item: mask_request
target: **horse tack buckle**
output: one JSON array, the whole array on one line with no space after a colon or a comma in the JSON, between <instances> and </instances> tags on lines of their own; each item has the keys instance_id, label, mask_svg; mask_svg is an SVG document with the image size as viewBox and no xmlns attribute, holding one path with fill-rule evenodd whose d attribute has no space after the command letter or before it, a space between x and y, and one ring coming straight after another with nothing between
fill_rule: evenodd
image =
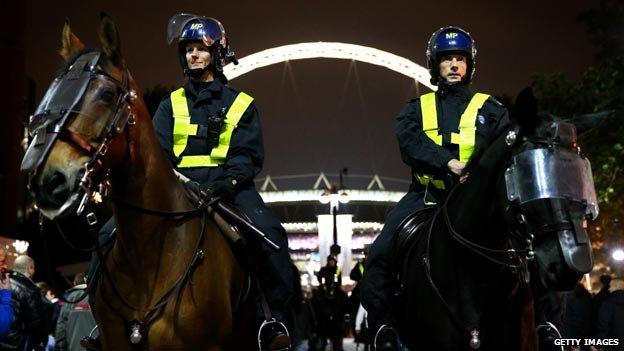
<instances>
[{"instance_id":1,"label":"horse tack buckle","mask_svg":"<svg viewBox=\"0 0 624 351\"><path fill-rule=\"evenodd\" d=\"M469 343L471 348L474 350L479 349L481 342L479 336L480 332L476 329L471 329L470 332L471 338Z\"/></svg>"},{"instance_id":2,"label":"horse tack buckle","mask_svg":"<svg viewBox=\"0 0 624 351\"><path fill-rule=\"evenodd\" d=\"M134 320L130 322L129 327L129 333L128 337L130 342L132 345L136 345L140 344L143 340L145 333L145 327L143 322L138 320Z\"/></svg>"}]
</instances>

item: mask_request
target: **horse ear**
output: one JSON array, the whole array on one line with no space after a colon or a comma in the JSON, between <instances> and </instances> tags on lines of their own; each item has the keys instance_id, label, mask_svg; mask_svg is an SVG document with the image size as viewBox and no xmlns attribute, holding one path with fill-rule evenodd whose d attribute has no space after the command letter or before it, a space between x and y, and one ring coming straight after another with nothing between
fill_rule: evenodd
<instances>
[{"instance_id":1,"label":"horse ear","mask_svg":"<svg viewBox=\"0 0 624 351\"><path fill-rule=\"evenodd\" d=\"M527 87L520 92L516 98L512 115L513 120L515 121L524 133L528 133L535 130L535 129L539 123L540 118L538 115L538 101L534 95L531 87Z\"/></svg>"},{"instance_id":2,"label":"horse ear","mask_svg":"<svg viewBox=\"0 0 624 351\"><path fill-rule=\"evenodd\" d=\"M66 19L62 32L62 46L59 53L63 58L66 62L71 57L77 53L85 49L85 46L80 40L72 31L68 19Z\"/></svg>"},{"instance_id":3,"label":"horse ear","mask_svg":"<svg viewBox=\"0 0 624 351\"><path fill-rule=\"evenodd\" d=\"M575 125L578 135L580 135L591 130L600 124L602 121L615 112L614 110L606 110L604 111L576 116L565 120L564 121Z\"/></svg>"},{"instance_id":4,"label":"horse ear","mask_svg":"<svg viewBox=\"0 0 624 351\"><path fill-rule=\"evenodd\" d=\"M103 12L100 15L101 19L99 36L101 44L105 53L111 60L114 65L118 67L122 66L121 44L118 30L116 25L112 18Z\"/></svg>"}]
</instances>

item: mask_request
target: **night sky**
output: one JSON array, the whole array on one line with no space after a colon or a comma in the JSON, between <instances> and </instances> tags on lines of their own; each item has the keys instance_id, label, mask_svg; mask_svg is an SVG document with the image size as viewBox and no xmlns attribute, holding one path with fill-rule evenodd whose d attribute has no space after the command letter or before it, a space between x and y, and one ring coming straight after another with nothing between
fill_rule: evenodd
<instances>
[{"instance_id":1,"label":"night sky","mask_svg":"<svg viewBox=\"0 0 624 351\"><path fill-rule=\"evenodd\" d=\"M584 0L558 1L369 1L292 1L106 1L59 1L43 6L31 2L26 6L25 47L25 71L37 84L37 100L41 97L62 62L57 53L64 19L69 18L75 33L90 47L96 46L100 10L106 11L116 20L120 29L123 52L130 70L143 90L157 85L176 86L183 80L174 46L168 47L165 40L167 19L179 12L195 13L217 18L221 21L239 58L261 50L287 44L316 41L334 41L370 46L405 57L421 65L426 65L424 52L427 40L433 31L444 25L457 25L469 31L476 40L478 52L474 88L496 95L514 95L530 83L533 72L562 72L576 80L590 63L595 51L585 34L583 25L575 20L578 13L596 3ZM315 59L279 64L256 70L232 81L231 85L255 97L263 125L266 151L265 174L283 175L337 171L347 166L351 174L374 174L409 179L408 167L402 164L393 130L395 117L408 100L416 96L415 84L409 78L381 67L341 60Z\"/></svg>"}]
</instances>

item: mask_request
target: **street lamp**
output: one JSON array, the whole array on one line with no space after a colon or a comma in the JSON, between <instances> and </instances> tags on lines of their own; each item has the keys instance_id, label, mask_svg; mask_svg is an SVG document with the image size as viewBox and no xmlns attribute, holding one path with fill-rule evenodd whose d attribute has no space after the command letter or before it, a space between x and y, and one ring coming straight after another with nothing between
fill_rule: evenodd
<instances>
[{"instance_id":1,"label":"street lamp","mask_svg":"<svg viewBox=\"0 0 624 351\"><path fill-rule=\"evenodd\" d=\"M620 249L617 249L612 252L612 257L614 260L619 262L624 261L624 250Z\"/></svg>"},{"instance_id":2,"label":"street lamp","mask_svg":"<svg viewBox=\"0 0 624 351\"><path fill-rule=\"evenodd\" d=\"M333 217L333 243L330 249L330 254L336 256L340 254L341 250L340 246L338 244L337 217L339 206L340 203L345 204L349 202L349 200L347 192L343 190L344 185L343 182L343 175L346 175L348 171L347 168L343 168L339 173L340 177L339 188L334 184L327 188L318 200L323 204L330 204L330 213Z\"/></svg>"}]
</instances>

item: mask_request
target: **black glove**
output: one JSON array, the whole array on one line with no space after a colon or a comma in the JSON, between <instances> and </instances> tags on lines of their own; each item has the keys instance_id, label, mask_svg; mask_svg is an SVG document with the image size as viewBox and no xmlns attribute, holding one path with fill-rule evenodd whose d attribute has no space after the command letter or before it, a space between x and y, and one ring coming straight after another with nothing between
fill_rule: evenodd
<instances>
[{"instance_id":1,"label":"black glove","mask_svg":"<svg viewBox=\"0 0 624 351\"><path fill-rule=\"evenodd\" d=\"M208 198L208 192L206 188L198 183L194 181L190 181L183 183L184 188L186 192L188 199L197 207L201 206Z\"/></svg>"},{"instance_id":2,"label":"black glove","mask_svg":"<svg viewBox=\"0 0 624 351\"><path fill-rule=\"evenodd\" d=\"M224 180L218 180L207 184L207 190L211 197L219 197L223 200L227 201L231 201L235 195L237 182L234 178L227 178Z\"/></svg>"}]
</instances>

